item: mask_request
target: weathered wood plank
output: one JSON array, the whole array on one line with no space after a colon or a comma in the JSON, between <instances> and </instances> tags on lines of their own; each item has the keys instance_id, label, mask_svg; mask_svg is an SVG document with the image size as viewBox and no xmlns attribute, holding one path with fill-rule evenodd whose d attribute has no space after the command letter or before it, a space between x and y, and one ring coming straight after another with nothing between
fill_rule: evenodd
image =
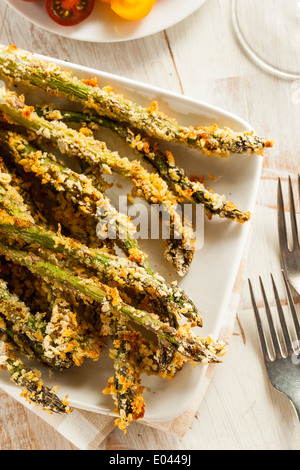
<instances>
[{"instance_id":1,"label":"weathered wood plank","mask_svg":"<svg viewBox=\"0 0 300 470\"><path fill-rule=\"evenodd\" d=\"M0 450L73 450L74 446L66 439L58 433L53 431L53 428L33 413L29 411L14 399L0 389Z\"/></svg>"}]
</instances>

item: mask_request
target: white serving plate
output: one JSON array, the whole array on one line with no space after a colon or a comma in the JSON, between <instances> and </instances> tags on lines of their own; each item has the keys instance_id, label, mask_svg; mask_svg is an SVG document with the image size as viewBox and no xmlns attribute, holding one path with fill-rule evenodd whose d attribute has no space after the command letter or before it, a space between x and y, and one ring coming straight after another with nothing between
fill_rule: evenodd
<instances>
[{"instance_id":1,"label":"white serving plate","mask_svg":"<svg viewBox=\"0 0 300 470\"><path fill-rule=\"evenodd\" d=\"M44 1L35 3L28 3L21 0L5 0L10 6L29 20L44 29L59 35L73 39L92 42L118 42L136 39L148 36L157 33L174 25L186 18L197 10L207 0L189 0L183 3L182 0L157 0L157 2L148 16L142 20L138 21L126 21L119 17L112 11L108 5L101 3L97 1L94 9L89 18L80 24L72 27L65 27L57 24L49 18L45 9Z\"/></svg>"},{"instance_id":2,"label":"white serving plate","mask_svg":"<svg viewBox=\"0 0 300 470\"><path fill-rule=\"evenodd\" d=\"M240 225L217 217L210 221L205 220L205 234L204 247L197 252L189 273L184 278L179 280L179 284L194 301L203 314L204 320L203 336L210 334L217 340L221 327L225 324L228 306L249 232L250 224ZM211 125L215 123L222 127L227 126L236 131L252 130L251 125L239 117L221 109L187 97L148 85L88 68L53 59L45 58L59 64L62 68L72 70L79 77L97 77L100 86L112 85L115 90L138 103L147 106L154 100L158 102L161 110L174 117L183 125ZM185 148L184 146L166 144L172 151L179 165L185 168L189 175L214 175L218 178L209 184L218 193L225 194L243 210L253 211L255 204L261 172L262 158L257 156L243 156L233 155L227 159L207 158L197 151ZM87 362L81 367L61 373L55 373L49 378L46 369L41 368L45 382L50 385L59 385L59 395L63 397L68 393L71 406L100 413L113 414L112 398L101 393L113 371L112 362L106 351L98 362ZM145 392L146 409L145 420L168 420L176 417L191 405L199 390L206 367L201 365L193 366L188 364L177 375L172 382L161 378L143 376L143 384L148 388ZM168 281L176 279L169 264L163 258L162 241L142 241L141 246L149 255L149 263ZM53 98L33 89L22 88L28 103L52 102ZM127 146L120 145L107 134L100 137L107 138L109 148L119 151L122 155L131 156ZM0 385L10 391L14 386L4 371L0 376ZM113 187L111 195L116 197L117 189ZM128 190L125 186L122 190L126 194Z\"/></svg>"}]
</instances>

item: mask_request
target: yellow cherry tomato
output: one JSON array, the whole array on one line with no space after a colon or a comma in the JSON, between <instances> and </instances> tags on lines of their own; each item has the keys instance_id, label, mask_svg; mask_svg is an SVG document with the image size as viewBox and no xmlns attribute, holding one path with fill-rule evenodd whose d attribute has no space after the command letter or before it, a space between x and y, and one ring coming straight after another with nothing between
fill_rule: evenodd
<instances>
[{"instance_id":1,"label":"yellow cherry tomato","mask_svg":"<svg viewBox=\"0 0 300 470\"><path fill-rule=\"evenodd\" d=\"M149 14L157 0L111 0L111 7L114 12L121 17L127 20L136 21L141 19L145 17Z\"/></svg>"}]
</instances>

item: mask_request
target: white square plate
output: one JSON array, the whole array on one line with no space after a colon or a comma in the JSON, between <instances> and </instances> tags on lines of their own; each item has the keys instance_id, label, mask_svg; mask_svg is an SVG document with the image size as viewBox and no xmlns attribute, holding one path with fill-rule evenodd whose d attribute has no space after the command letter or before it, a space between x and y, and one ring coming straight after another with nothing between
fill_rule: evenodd
<instances>
[{"instance_id":1,"label":"white square plate","mask_svg":"<svg viewBox=\"0 0 300 470\"><path fill-rule=\"evenodd\" d=\"M226 320L228 305L236 278L250 227L249 223L242 225L216 217L212 221L205 220L204 247L196 253L191 269L183 279L179 280L179 284L194 301L203 314L204 325L201 335L212 334L216 340ZM222 127L231 127L234 131L253 130L249 124L237 116L225 111L190 98L134 81L95 70L41 56L37 56L57 63L64 69L72 70L79 78L97 77L100 86L111 85L118 92L146 107L154 100L159 103L160 110L173 117L182 125L209 125L216 124ZM255 155L234 155L226 159L208 158L199 152L180 145L168 145L178 163L190 174L217 176L215 181L211 180L210 186L219 193L224 194L242 210L253 211L255 205L263 158ZM113 414L114 406L111 397L105 396L101 393L113 371L112 361L105 351L98 362L86 362L82 367L59 373L55 373L49 378L46 369L36 365L42 371L45 382L50 385L59 385L59 395L63 397L68 393L71 406L100 413ZM203 365L193 366L188 364L176 376L172 382L161 378L143 376L143 383L147 388L144 395L146 403L145 420L168 420L176 417L189 407L197 395L205 369ZM142 246L149 255L149 263L168 281L175 279L172 268L163 258L163 252L158 241L143 241ZM28 103L53 102L53 98L33 89L22 88ZM119 150L120 154L129 156L130 152L126 146L120 145L107 134L108 147L114 150ZM0 376L0 385L8 390L15 386L9 381L8 375L4 371Z\"/></svg>"}]
</instances>

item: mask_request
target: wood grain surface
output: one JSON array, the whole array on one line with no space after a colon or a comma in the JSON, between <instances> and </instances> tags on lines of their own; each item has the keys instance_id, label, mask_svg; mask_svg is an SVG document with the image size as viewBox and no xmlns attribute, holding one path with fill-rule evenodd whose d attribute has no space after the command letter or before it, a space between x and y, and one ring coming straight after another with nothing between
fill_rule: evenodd
<instances>
[{"instance_id":1,"label":"wood grain surface","mask_svg":"<svg viewBox=\"0 0 300 470\"><path fill-rule=\"evenodd\" d=\"M230 0L208 0L196 13L176 26L148 38L117 44L98 44L73 41L48 33L24 19L0 1L0 44L15 43L18 47L138 80L190 96L232 111L251 123L259 134L273 138L277 144L265 158L255 217L255 226L247 269L247 274L258 288L257 276L262 275L270 289L269 273L273 272L280 283L279 249L276 234L276 192L278 175L286 181L289 174L295 177L300 168L300 85L268 75L253 64L241 49L235 37L231 21ZM126 437L116 428L100 446L100 450L110 449L191 450L227 449L242 450L250 449L297 450L300 446L300 430L298 421L287 398L274 391L270 385L264 369L247 284L245 286L237 315L235 330L224 365L217 369L191 429L184 438L180 439L137 423L130 427ZM41 450L74 450L74 446L32 413L0 390L0 449ZM283 302L285 292L281 289Z\"/></svg>"}]
</instances>

